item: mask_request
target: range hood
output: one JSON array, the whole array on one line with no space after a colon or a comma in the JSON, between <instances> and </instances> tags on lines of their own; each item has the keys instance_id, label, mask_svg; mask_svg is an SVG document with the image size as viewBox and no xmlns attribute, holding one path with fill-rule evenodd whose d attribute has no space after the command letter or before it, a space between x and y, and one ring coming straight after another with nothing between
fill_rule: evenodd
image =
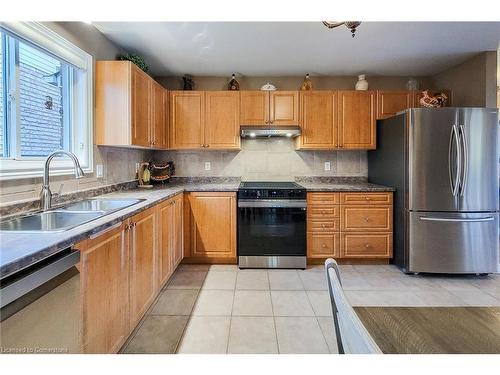
<instances>
[{"instance_id":1,"label":"range hood","mask_svg":"<svg viewBox=\"0 0 500 375\"><path fill-rule=\"evenodd\" d=\"M301 130L299 126L282 126L276 127L260 126L256 126L242 125L240 128L240 133L242 138L258 138L281 137L286 137L293 138L301 135Z\"/></svg>"}]
</instances>

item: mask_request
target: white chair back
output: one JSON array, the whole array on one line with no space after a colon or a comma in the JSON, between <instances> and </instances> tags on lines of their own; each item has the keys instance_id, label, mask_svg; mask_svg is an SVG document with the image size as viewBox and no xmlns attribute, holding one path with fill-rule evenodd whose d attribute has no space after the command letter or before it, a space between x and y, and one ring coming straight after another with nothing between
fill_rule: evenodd
<instances>
[{"instance_id":1,"label":"white chair back","mask_svg":"<svg viewBox=\"0 0 500 375\"><path fill-rule=\"evenodd\" d=\"M338 349L340 354L382 354L382 352L367 330L364 326L347 299L342 287L339 269L335 259L327 259L325 262L325 269L332 307L335 328L336 332Z\"/></svg>"}]
</instances>

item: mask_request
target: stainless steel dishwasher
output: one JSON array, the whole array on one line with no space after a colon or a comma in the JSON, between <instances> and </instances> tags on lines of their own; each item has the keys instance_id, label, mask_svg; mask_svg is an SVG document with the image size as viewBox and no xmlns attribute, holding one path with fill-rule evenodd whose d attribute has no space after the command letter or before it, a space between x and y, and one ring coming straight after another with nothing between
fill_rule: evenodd
<instances>
[{"instance_id":1,"label":"stainless steel dishwasher","mask_svg":"<svg viewBox=\"0 0 500 375\"><path fill-rule=\"evenodd\" d=\"M0 329L0 353L10 354L21 353L80 353L80 275L77 267L80 257L79 250L67 249L28 268L0 280L0 312L1 316Z\"/></svg>"}]
</instances>

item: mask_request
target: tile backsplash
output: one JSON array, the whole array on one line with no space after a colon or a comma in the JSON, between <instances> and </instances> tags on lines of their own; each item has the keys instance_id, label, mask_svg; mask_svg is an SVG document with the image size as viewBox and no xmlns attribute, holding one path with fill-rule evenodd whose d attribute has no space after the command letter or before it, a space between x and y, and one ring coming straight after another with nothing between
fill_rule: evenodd
<instances>
[{"instance_id":1,"label":"tile backsplash","mask_svg":"<svg viewBox=\"0 0 500 375\"><path fill-rule=\"evenodd\" d=\"M241 151L157 151L154 156L156 160L161 161L174 160L176 171L175 175L180 177L193 176L237 176L245 180L293 180L293 176L359 176L366 177L368 172L366 151L295 151L294 146L294 141L286 138L273 138L269 139L242 139ZM330 170L325 172L324 168L325 162L330 162ZM205 162L210 162L211 170L205 170Z\"/></svg>"}]
</instances>

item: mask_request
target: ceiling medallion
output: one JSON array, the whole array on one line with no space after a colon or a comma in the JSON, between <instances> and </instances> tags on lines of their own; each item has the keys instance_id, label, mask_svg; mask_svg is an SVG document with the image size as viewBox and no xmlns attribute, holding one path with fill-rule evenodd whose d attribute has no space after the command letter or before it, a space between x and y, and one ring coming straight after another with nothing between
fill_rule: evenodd
<instances>
[{"instance_id":1,"label":"ceiling medallion","mask_svg":"<svg viewBox=\"0 0 500 375\"><path fill-rule=\"evenodd\" d=\"M342 25L344 25L348 28L349 28L351 32L353 38L355 35L356 29L361 23L361 21L345 21L341 22L331 21L323 21L323 23L327 28L332 29Z\"/></svg>"}]
</instances>

